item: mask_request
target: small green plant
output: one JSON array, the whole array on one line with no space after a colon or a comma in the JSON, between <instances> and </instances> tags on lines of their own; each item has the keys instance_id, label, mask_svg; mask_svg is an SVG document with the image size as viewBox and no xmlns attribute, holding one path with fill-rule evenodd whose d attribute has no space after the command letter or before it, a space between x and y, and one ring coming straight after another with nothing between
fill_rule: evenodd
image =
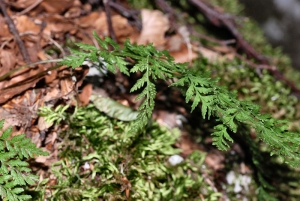
<instances>
[{"instance_id":1,"label":"small green plant","mask_svg":"<svg viewBox=\"0 0 300 201\"><path fill-rule=\"evenodd\" d=\"M66 119L67 117L67 115L65 111L69 108L69 105L64 106L60 105L53 110L52 109L50 106L44 107L39 108L39 115L45 117L46 122L51 123L57 122L55 123L57 124L62 121Z\"/></svg>"},{"instance_id":2,"label":"small green plant","mask_svg":"<svg viewBox=\"0 0 300 201\"><path fill-rule=\"evenodd\" d=\"M57 184L49 187L45 186L50 192L45 198L51 200L108 200L139 200L143 201L162 200L171 200L175 201L188 200L201 200L200 195L210 201L217 201L221 194L214 191L212 187L207 183L201 173L209 174L203 163L206 154L196 151L183 161L176 165L171 165L168 161L169 157L175 154L179 154L180 150L173 147L178 138L180 133L177 129L171 130L160 126L154 122L147 127L143 132L130 132L133 122L125 122L110 118L102 112L98 111L94 105L91 104L87 106L79 108L72 118L67 118L66 121L69 125L69 129L61 135L64 139L61 145L60 161L56 162L52 167L52 172L56 176ZM119 115L127 113L126 109L119 109ZM112 107L106 110L115 110Z\"/></svg>"},{"instance_id":3,"label":"small green plant","mask_svg":"<svg viewBox=\"0 0 300 201\"><path fill-rule=\"evenodd\" d=\"M140 93L135 100L144 100L139 107L139 114L130 132L140 130L145 127L151 117L155 105L156 87L155 82L159 79L166 80L174 80L170 86L180 87L186 98L186 102L192 101L192 111L201 103L202 115L204 118L214 116L218 119L220 123L214 127L213 142L220 150L227 150L229 147L228 141L233 143L233 140L228 132L228 129L236 133L240 122L254 129L258 138L268 144L272 150L271 155L278 155L285 162L293 166L300 166L299 145L300 139L298 133L289 132L287 129L287 122L282 120L277 120L266 114L260 114L259 106L249 102L238 100L235 92L230 92L224 88L217 85L217 79L212 79L209 73L201 73L188 69L187 64L183 64L175 63L174 60L167 51L158 51L151 45L144 46L132 44L127 40L122 48L109 38L102 40L94 33L94 36L99 43L100 49L94 46L80 43L77 44L80 50L73 50L72 55L64 59L63 64L75 67L79 66L86 60L99 63L113 73L119 68L122 73L129 76L130 73L135 73L139 71L142 75L137 81L131 89L131 92L139 91ZM125 58L130 58L135 61L134 66L129 70L126 65ZM114 48L111 52L109 49L110 45Z\"/></svg>"},{"instance_id":4,"label":"small green plant","mask_svg":"<svg viewBox=\"0 0 300 201\"><path fill-rule=\"evenodd\" d=\"M12 130L12 126L2 132L0 139L0 160L1 164L0 171L0 195L3 200L12 201L17 201L28 200L32 197L23 193L27 186L34 185L39 178L31 173L31 169L28 167L30 165L24 160L33 157L35 156L42 155L44 156L49 154L41 150L42 149L37 148L35 144L30 141L30 139L25 137L25 134L18 135L11 137ZM4 120L0 120L0 130L2 130L4 124Z\"/></svg>"}]
</instances>

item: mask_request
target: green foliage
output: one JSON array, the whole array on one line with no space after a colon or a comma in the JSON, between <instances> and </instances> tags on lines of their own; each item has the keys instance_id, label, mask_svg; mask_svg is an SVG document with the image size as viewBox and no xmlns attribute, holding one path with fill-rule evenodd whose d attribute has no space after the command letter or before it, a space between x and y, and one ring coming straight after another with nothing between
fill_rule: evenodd
<instances>
[{"instance_id":1,"label":"green foliage","mask_svg":"<svg viewBox=\"0 0 300 201\"><path fill-rule=\"evenodd\" d=\"M69 105L64 106L60 105L53 110L50 106L44 107L39 108L39 114L40 116L44 116L47 123L51 123L56 122L57 124L62 121L66 119L67 115L65 111L69 108Z\"/></svg>"},{"instance_id":2,"label":"green foliage","mask_svg":"<svg viewBox=\"0 0 300 201\"><path fill-rule=\"evenodd\" d=\"M28 200L32 197L23 193L26 186L30 185L34 185L37 180L38 182L38 177L32 174L28 163L24 160L35 156L42 155L48 155L48 153L43 151L35 146L35 144L31 142L29 138L26 138L24 134L13 136L11 136L12 128L11 126L2 132L0 139L0 160L1 164L0 171L0 195L3 200L13 201L17 201ZM4 120L0 120L0 129L2 129L4 124Z\"/></svg>"},{"instance_id":3,"label":"green foliage","mask_svg":"<svg viewBox=\"0 0 300 201\"><path fill-rule=\"evenodd\" d=\"M213 138L213 144L217 146L220 150L227 150L230 146L229 142L233 143L232 133L242 134L237 129L242 125L253 129L252 133L257 136L259 140L269 145L268 148L270 154L279 156L281 160L293 166L299 166L299 134L288 131L287 121L278 120L268 115L261 114L259 106L248 101L241 101L237 99L237 91L230 92L223 87L219 86L218 79L223 83L225 79L231 79L226 76L215 79L211 78L211 74L206 70L209 68L213 69L214 65L209 63L204 59L199 59L194 68L188 68L186 64L176 64L166 51L157 51L152 45L140 46L132 44L127 40L124 44L124 48L121 48L107 38L103 42L98 38L100 50L80 44L82 51L74 51L75 56L66 59L63 63L75 66L82 61L89 60L100 64L100 70L104 67L114 73L119 66L126 75L139 72L140 77L130 91L139 93L137 100L143 100L139 108L139 114L132 127L129 132L130 134L143 130L151 117L154 108L156 92L155 83L158 79L174 82L170 86L180 88L186 98L186 102L192 102L191 107L192 111L196 109L200 103L203 118L212 116L220 122L214 127ZM256 92L260 91L264 100L274 96L274 92L280 96L284 93L289 93L288 89L283 92L282 87L274 88L269 83L273 81L267 73L263 71L265 83L268 89L267 93L258 89L258 80L251 90L247 87L242 88L244 94ZM246 78L250 75L254 77L255 72L248 71L243 68L234 68L233 65L241 65L239 60L235 60L231 62L225 62L228 68L219 67L220 71L229 71L226 73L242 73ZM255 165L259 169L259 174L263 172L262 160L259 156L258 146L253 146L255 143L249 143L251 152L254 154L252 159ZM116 57L119 60L127 58L134 60L133 66L129 71L125 62L114 62ZM260 180L263 190L258 191L263 195L266 191L266 188ZM115 48L111 52L107 49L110 45ZM249 132L242 138L249 140ZM109 55L105 60L102 55ZM286 100L293 100L289 96ZM115 58L113 60L108 58L109 57ZM236 77L236 79L244 79L242 78ZM94 54L93 58L89 57ZM239 95L242 91L238 91Z\"/></svg>"},{"instance_id":4,"label":"green foliage","mask_svg":"<svg viewBox=\"0 0 300 201\"><path fill-rule=\"evenodd\" d=\"M147 123L152 114L154 108L156 91L154 82L158 79L166 80L171 78L176 79L170 86L180 87L185 92L186 102L192 101L192 111L201 103L202 105L202 116L211 115L217 117L221 124L215 127L217 129L213 139L215 145L223 151L230 146L226 140L233 141L226 129L228 128L236 134L238 126L238 122L245 124L252 128L254 128L259 139L267 143L272 150L271 155L276 154L292 166L300 166L299 147L299 134L287 131L287 122L275 119L268 115L262 115L259 110L259 106L249 102L241 101L236 98L236 93L230 92L224 88L217 85L217 80L210 78L209 73L200 74L195 71L188 69L186 64L178 64L174 62L174 59L169 56L168 52L156 50L152 45L140 46L132 44L127 40L124 44L124 48L122 49L110 39L106 38L103 42L94 34L99 43L101 50L96 49L91 45L78 44L82 51L75 51L72 56L64 60L63 63L75 67L79 64L88 59L94 62L99 62L99 57L103 58L108 70L115 73L117 66L120 71L127 75L129 71L122 60L128 57L136 61L129 73L134 73L138 71L143 74L131 89L131 92L141 89L142 90L136 100L144 99L139 108L140 113L131 131L136 131L144 127ZM107 50L110 45L114 47L113 51Z\"/></svg>"},{"instance_id":5,"label":"green foliage","mask_svg":"<svg viewBox=\"0 0 300 201\"><path fill-rule=\"evenodd\" d=\"M46 198L50 200L97 200L101 199L108 200L179 200L201 200L199 194L212 201L218 200L220 193L215 193L211 187L206 182L199 172L207 173L207 169L203 165L205 154L199 152L195 152L188 157L185 161L176 166L172 166L166 161L171 155L178 154L180 150L172 147L179 136L179 130L169 130L154 123L150 125L142 132L130 132L132 126L132 122L124 122L109 118L98 110L92 105L79 108L72 118L67 120L69 124L70 128L66 133L61 148L61 160L54 164L52 169L57 179L57 185L50 187L51 194Z\"/></svg>"}]
</instances>

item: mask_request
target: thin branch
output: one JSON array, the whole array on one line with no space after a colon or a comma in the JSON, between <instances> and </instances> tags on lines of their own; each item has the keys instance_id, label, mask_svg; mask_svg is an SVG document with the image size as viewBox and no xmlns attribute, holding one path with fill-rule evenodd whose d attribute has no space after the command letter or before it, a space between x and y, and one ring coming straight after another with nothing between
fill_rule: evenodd
<instances>
[{"instance_id":1,"label":"thin branch","mask_svg":"<svg viewBox=\"0 0 300 201\"><path fill-rule=\"evenodd\" d=\"M37 64L53 63L61 62L63 60L61 59L55 59L51 60L44 60L33 63L31 63L27 65L22 66L18 68L16 68L1 76L0 77L0 82L4 80L8 77L12 75L17 72L29 67L39 65Z\"/></svg>"},{"instance_id":2,"label":"thin branch","mask_svg":"<svg viewBox=\"0 0 300 201\"><path fill-rule=\"evenodd\" d=\"M197 8L204 16L210 23L217 27L224 27L228 29L235 38L237 40L237 44L240 50L241 49L250 59L252 58L264 65L266 66L270 66L269 72L277 79L282 81L283 82L289 87L290 87L292 91L298 95L300 95L300 89L292 82L285 77L278 69L273 66L271 66L269 60L264 56L260 54L247 42L245 40L241 34L240 34L235 25L233 21L224 14L219 12L206 4L201 1L203 0L188 0L188 2Z\"/></svg>"},{"instance_id":3,"label":"thin branch","mask_svg":"<svg viewBox=\"0 0 300 201\"><path fill-rule=\"evenodd\" d=\"M118 41L116 40L115 31L114 33L111 17L110 7L109 4L110 0L103 0L104 7L106 15L107 21L109 31L109 35L114 41Z\"/></svg>"},{"instance_id":4,"label":"thin branch","mask_svg":"<svg viewBox=\"0 0 300 201\"><path fill-rule=\"evenodd\" d=\"M38 0L31 5L25 9L23 10L19 13L16 15L23 15L30 11L40 4L40 3L44 1L42 0Z\"/></svg>"},{"instance_id":5,"label":"thin branch","mask_svg":"<svg viewBox=\"0 0 300 201\"><path fill-rule=\"evenodd\" d=\"M25 62L28 63L32 62L31 61L30 57L26 48L25 45L20 37L18 30L17 30L15 25L13 21L8 14L6 10L6 6L3 0L0 0L0 8L3 15L11 33L13 34L18 45L21 53Z\"/></svg>"},{"instance_id":6,"label":"thin branch","mask_svg":"<svg viewBox=\"0 0 300 201\"><path fill-rule=\"evenodd\" d=\"M121 15L129 20L129 24L130 23L135 26L138 30L141 30L142 28L142 24L141 19L137 16L141 13L140 12L139 10L131 10L126 8L120 4L116 3L112 1L109 1L109 6L113 8L115 10Z\"/></svg>"},{"instance_id":7,"label":"thin branch","mask_svg":"<svg viewBox=\"0 0 300 201\"><path fill-rule=\"evenodd\" d=\"M227 28L236 39L237 40L237 44L239 47L248 57L253 58L260 62L264 64L268 64L268 60L262 55L256 52L256 51L248 42L247 43L243 37L236 28L235 24L234 24L230 18L224 14L217 11L207 5L200 0L188 0L191 4L198 8L198 9L206 18L210 23L217 27L223 27Z\"/></svg>"},{"instance_id":8,"label":"thin branch","mask_svg":"<svg viewBox=\"0 0 300 201\"><path fill-rule=\"evenodd\" d=\"M175 12L173 8L164 0L155 0L155 2L156 6L162 10L163 12L168 14L168 17L172 28L176 30L178 29L178 28L175 18Z\"/></svg>"}]
</instances>

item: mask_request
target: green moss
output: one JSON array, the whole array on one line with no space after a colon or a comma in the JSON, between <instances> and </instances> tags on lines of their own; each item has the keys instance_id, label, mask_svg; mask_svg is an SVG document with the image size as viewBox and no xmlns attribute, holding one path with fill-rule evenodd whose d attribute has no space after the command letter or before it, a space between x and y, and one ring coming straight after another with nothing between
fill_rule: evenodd
<instances>
[{"instance_id":1,"label":"green moss","mask_svg":"<svg viewBox=\"0 0 300 201\"><path fill-rule=\"evenodd\" d=\"M53 165L53 171L57 178L58 183L54 186L48 187L51 192L49 196L53 200L97 200L101 199L110 200L162 200L201 200L199 196L201 194L210 200L216 200L221 195L214 192L199 173L208 171L202 165L206 154L196 151L187 158L180 164L176 166L171 166L168 162L168 158L172 155L180 153L180 149L172 148L179 136L179 131L161 127L156 123L151 124L144 132L136 133L129 133L132 123L127 123L111 119L99 112L92 104L86 107L79 108L76 114L70 120L70 129L66 132L62 146L61 160Z\"/></svg>"}]
</instances>

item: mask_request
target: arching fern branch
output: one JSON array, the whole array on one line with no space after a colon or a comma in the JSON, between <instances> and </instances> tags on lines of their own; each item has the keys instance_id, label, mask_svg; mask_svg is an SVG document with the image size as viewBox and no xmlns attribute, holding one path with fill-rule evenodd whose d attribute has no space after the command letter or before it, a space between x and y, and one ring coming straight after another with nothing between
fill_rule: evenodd
<instances>
[{"instance_id":1,"label":"arching fern branch","mask_svg":"<svg viewBox=\"0 0 300 201\"><path fill-rule=\"evenodd\" d=\"M300 166L299 145L300 139L298 134L287 131L286 122L277 120L267 115L263 115L259 113L259 106L251 103L238 100L235 94L217 85L217 79L210 78L210 73L200 74L188 69L186 64L179 64L174 62L174 60L167 51L158 51L152 45L142 46L132 44L127 40L124 44L123 50L109 38L102 40L94 33L94 37L98 40L100 50L93 46L79 43L78 46L81 50L72 50L73 54L65 59L62 63L74 67L80 66L85 61L97 62L99 65L99 70L104 67L115 74L117 68L125 74L141 72L142 76L131 89L131 92L141 90L137 100L144 99L139 108L140 113L132 130L143 128L151 117L152 112L154 108L156 92L155 82L158 78L164 80L171 79L176 81L171 85L182 89L186 98L186 102L192 101L192 112L201 102L202 116L204 117L213 115L219 119L220 124L216 126L213 135L213 143L221 150L225 150L229 148L228 141L234 142L227 131L229 129L234 132L237 132L237 122L243 123L255 129L258 137L269 145L273 150L271 154L275 154L279 156L292 166ZM128 58L135 61L134 67L129 71L124 60ZM108 46L112 46L114 50L110 51Z\"/></svg>"},{"instance_id":2,"label":"arching fern branch","mask_svg":"<svg viewBox=\"0 0 300 201\"><path fill-rule=\"evenodd\" d=\"M259 106L252 103L238 100L235 93L232 93L221 87L217 86L216 80L212 79L206 74L199 75L189 70L177 67L177 72L181 73L175 75L180 79L171 85L172 86L182 87L186 89L185 95L186 97L186 102L192 101L192 111L201 101L202 105L202 113L203 117L213 115L217 117L221 123L215 127L215 131L213 134L213 144L217 146L220 150L226 150L230 147L227 141L233 142L233 140L227 132L227 128L236 133L238 127L237 122L243 123L256 130L256 133L259 138L270 146L272 150L271 155L275 154L279 156L287 163L295 167L300 165L300 157L299 153L300 135L297 133L289 132L287 129L287 121L277 120L268 115L260 114Z\"/></svg>"}]
</instances>

